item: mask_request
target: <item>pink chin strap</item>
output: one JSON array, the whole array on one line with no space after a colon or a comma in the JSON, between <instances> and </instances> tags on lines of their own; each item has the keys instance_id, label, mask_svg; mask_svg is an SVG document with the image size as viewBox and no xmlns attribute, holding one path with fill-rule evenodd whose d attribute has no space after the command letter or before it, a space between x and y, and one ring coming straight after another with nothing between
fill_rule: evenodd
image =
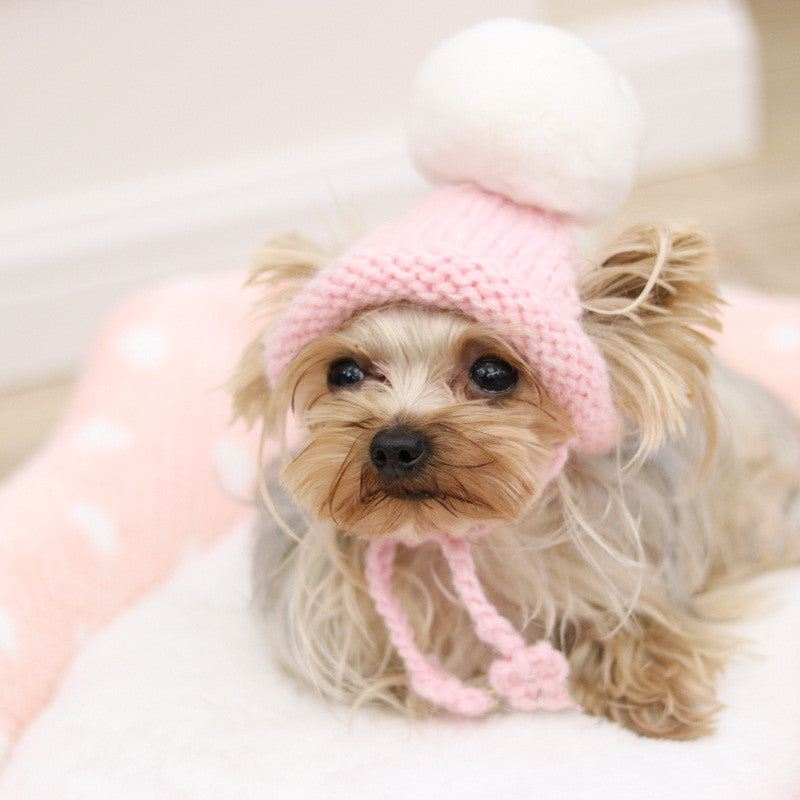
<instances>
[{"instance_id":1,"label":"pink chin strap","mask_svg":"<svg viewBox=\"0 0 800 800\"><path fill-rule=\"evenodd\" d=\"M501 616L486 598L477 578L468 541L441 532L436 538L451 569L455 589L473 620L477 636L498 651L502 657L493 661L488 671L488 681L495 693L518 710L559 710L573 706L565 691L564 684L568 674L568 665L563 655L544 640L528 646L507 620ZM415 644L413 629L391 586L393 566L398 540L385 538L372 542L367 551L365 570L369 591L386 625L393 643L404 662L414 691L420 696L441 707L462 715L477 716L488 711L489 697L485 691L465 685L460 679L444 670L432 656L423 655Z\"/></svg>"},{"instance_id":2,"label":"pink chin strap","mask_svg":"<svg viewBox=\"0 0 800 800\"><path fill-rule=\"evenodd\" d=\"M492 661L487 674L489 684L496 695L518 710L558 710L575 707L564 689L569 670L566 658L545 639L529 646L487 599L478 580L468 541L440 531L435 537L449 565L455 589L473 621L477 636L498 651L502 657ZM392 588L393 565L399 540L390 538L382 538L371 543L366 553L365 574L369 591L388 629L391 640L404 662L414 691L427 700L454 713L476 717L489 709L489 695L481 689L468 686L455 676L445 671L434 657L422 654L415 644L413 629ZM558 451L548 473L548 480L558 473L566 460L566 446Z\"/></svg>"}]
</instances>

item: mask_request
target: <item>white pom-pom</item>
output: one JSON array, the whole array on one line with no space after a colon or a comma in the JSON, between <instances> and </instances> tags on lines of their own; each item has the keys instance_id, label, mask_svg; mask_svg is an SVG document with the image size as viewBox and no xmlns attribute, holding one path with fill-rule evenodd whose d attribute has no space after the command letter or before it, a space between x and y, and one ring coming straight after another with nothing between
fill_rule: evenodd
<instances>
[{"instance_id":1,"label":"white pom-pom","mask_svg":"<svg viewBox=\"0 0 800 800\"><path fill-rule=\"evenodd\" d=\"M520 203L562 213L581 223L596 222L612 214L624 200L633 181L642 135L641 113L628 83L585 43L569 33L548 26L508 19L483 22L448 39L431 54L419 71L412 92L408 133L412 156L422 172L435 181L472 182Z\"/></svg>"}]
</instances>

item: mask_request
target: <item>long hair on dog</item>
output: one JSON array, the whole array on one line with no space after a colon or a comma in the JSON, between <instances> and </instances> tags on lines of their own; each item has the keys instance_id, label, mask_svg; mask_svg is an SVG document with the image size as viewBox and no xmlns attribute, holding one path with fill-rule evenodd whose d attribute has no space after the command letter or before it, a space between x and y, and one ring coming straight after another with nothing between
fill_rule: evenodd
<instances>
[{"instance_id":1,"label":"long hair on dog","mask_svg":"<svg viewBox=\"0 0 800 800\"><path fill-rule=\"evenodd\" d=\"M710 731L717 708L715 682L735 642L722 620L739 593L735 582L757 571L800 558L800 457L795 422L770 395L715 363L710 336L719 327L716 276L707 237L690 226L639 225L614 239L579 275L584 327L608 364L614 399L626 426L616 451L596 456L572 455L555 479L546 479L555 448L573 434L572 421L500 333L459 314L406 304L368 310L302 349L273 388L264 375L264 352L271 321L331 256L297 236L275 240L260 250L250 282L260 290L264 330L246 350L231 382L236 412L280 442L279 466L264 465L264 519L253 566L257 599L267 614L279 660L289 671L329 698L348 702L379 701L422 714L434 709L415 696L365 584L364 554L370 540L400 531L422 543L398 551L393 583L421 649L463 679L481 684L493 654L475 637L470 618L456 598L440 549L424 540L430 530L463 533L475 523L493 522L492 531L473 543L473 556L488 598L528 639L547 638L568 656L572 696L588 712L607 716L645 735L687 739ZM415 430L430 444L431 455L419 473L399 486L374 469L369 444L386 427ZM470 379L470 367L483 357L498 360L514 371L513 391L487 396ZM357 387L331 385L332 364L356 364Z\"/></svg>"}]
</instances>

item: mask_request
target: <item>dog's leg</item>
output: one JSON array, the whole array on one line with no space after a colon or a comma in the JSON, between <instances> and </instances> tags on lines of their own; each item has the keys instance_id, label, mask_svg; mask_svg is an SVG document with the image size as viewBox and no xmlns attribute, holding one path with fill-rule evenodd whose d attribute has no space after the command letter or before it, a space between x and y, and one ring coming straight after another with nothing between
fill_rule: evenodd
<instances>
[{"instance_id":1,"label":"dog's leg","mask_svg":"<svg viewBox=\"0 0 800 800\"><path fill-rule=\"evenodd\" d=\"M711 733L715 716L720 707L715 692L716 678L725 662L725 653L729 645L714 627L687 614L688 619L676 620L668 627L647 618L634 619L605 637L599 637L593 625L575 625L575 640L569 646L572 697L589 713L606 716L642 735L673 739L688 739Z\"/></svg>"}]
</instances>

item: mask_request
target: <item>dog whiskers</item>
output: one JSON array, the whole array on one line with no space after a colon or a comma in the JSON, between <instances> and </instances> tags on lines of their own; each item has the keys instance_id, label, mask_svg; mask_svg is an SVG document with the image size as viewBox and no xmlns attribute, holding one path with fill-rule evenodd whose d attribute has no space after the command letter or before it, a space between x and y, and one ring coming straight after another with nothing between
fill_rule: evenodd
<instances>
[{"instance_id":1,"label":"dog whiskers","mask_svg":"<svg viewBox=\"0 0 800 800\"><path fill-rule=\"evenodd\" d=\"M318 401L322 400L326 396L327 392L321 392L317 395L308 403L307 408L309 410L315 406Z\"/></svg>"},{"instance_id":2,"label":"dog whiskers","mask_svg":"<svg viewBox=\"0 0 800 800\"><path fill-rule=\"evenodd\" d=\"M476 464L458 464L450 462L440 458L436 459L441 466L442 466L460 469L469 469L467 470L483 468L490 466L494 463L494 459Z\"/></svg>"},{"instance_id":3,"label":"dog whiskers","mask_svg":"<svg viewBox=\"0 0 800 800\"><path fill-rule=\"evenodd\" d=\"M370 430L376 427L378 421L373 418L363 420L353 420L344 422L343 425L348 428L356 428L362 430Z\"/></svg>"},{"instance_id":4,"label":"dog whiskers","mask_svg":"<svg viewBox=\"0 0 800 800\"><path fill-rule=\"evenodd\" d=\"M307 367L297 376L292 389L289 406L293 414L296 410L295 407L296 395L300 385L305 378L313 371L320 367L321 362L318 360L307 365Z\"/></svg>"},{"instance_id":5,"label":"dog whiskers","mask_svg":"<svg viewBox=\"0 0 800 800\"><path fill-rule=\"evenodd\" d=\"M356 448L362 439L359 435L352 443L347 453L340 466L335 479L328 494L327 503L331 518L338 527L338 522L336 521L333 506L334 500L348 467L351 463L352 458Z\"/></svg>"}]
</instances>

